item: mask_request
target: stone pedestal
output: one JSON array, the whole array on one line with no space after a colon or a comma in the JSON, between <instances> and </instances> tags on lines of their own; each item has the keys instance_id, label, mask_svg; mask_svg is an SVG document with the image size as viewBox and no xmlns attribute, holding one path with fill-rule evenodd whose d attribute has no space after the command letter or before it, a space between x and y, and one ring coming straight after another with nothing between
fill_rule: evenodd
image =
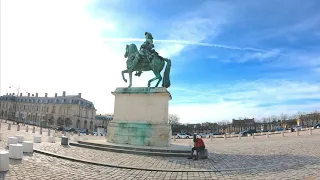
<instances>
[{"instance_id":1,"label":"stone pedestal","mask_svg":"<svg viewBox=\"0 0 320 180\"><path fill-rule=\"evenodd\" d=\"M69 145L68 141L68 137L64 136L62 136L61 141L61 145Z\"/></svg>"},{"instance_id":2,"label":"stone pedestal","mask_svg":"<svg viewBox=\"0 0 320 180\"><path fill-rule=\"evenodd\" d=\"M115 95L114 115L113 120L108 125L108 136L107 141L111 143L126 144L144 146L154 146L163 147L171 145L171 135L172 133L171 126L168 122L168 103L171 98L170 94L166 88L118 88L111 94Z\"/></svg>"},{"instance_id":3,"label":"stone pedestal","mask_svg":"<svg viewBox=\"0 0 320 180\"><path fill-rule=\"evenodd\" d=\"M7 171L9 170L9 153L10 152L1 150L0 153L0 172Z\"/></svg>"},{"instance_id":4,"label":"stone pedestal","mask_svg":"<svg viewBox=\"0 0 320 180\"><path fill-rule=\"evenodd\" d=\"M9 147L9 158L16 159L22 159L23 155L23 145L21 144L10 144Z\"/></svg>"},{"instance_id":5,"label":"stone pedestal","mask_svg":"<svg viewBox=\"0 0 320 180\"><path fill-rule=\"evenodd\" d=\"M7 143L8 147L10 144L17 144L18 142L18 141L17 137L8 137Z\"/></svg>"},{"instance_id":6,"label":"stone pedestal","mask_svg":"<svg viewBox=\"0 0 320 180\"><path fill-rule=\"evenodd\" d=\"M23 141L23 152L30 153L34 152L33 151L33 142L29 141Z\"/></svg>"}]
</instances>

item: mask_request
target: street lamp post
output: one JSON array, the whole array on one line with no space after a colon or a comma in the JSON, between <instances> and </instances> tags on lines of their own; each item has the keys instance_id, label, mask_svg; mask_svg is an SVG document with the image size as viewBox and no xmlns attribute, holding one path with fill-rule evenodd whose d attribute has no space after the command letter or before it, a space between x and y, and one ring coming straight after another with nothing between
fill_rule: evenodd
<instances>
[{"instance_id":1,"label":"street lamp post","mask_svg":"<svg viewBox=\"0 0 320 180\"><path fill-rule=\"evenodd\" d=\"M17 121L16 116L18 102L18 98L20 91L25 91L27 93L29 92L20 88L20 84L18 87L13 86L9 86L9 88L14 88L18 91L17 92L15 100L14 116L14 121Z\"/></svg>"}]
</instances>

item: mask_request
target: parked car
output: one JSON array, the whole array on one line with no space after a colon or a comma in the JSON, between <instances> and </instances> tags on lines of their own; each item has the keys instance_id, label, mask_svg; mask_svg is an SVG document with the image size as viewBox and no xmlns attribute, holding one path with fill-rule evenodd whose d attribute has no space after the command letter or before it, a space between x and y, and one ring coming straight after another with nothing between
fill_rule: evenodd
<instances>
[{"instance_id":1,"label":"parked car","mask_svg":"<svg viewBox=\"0 0 320 180\"><path fill-rule=\"evenodd\" d=\"M220 132L214 132L213 135L222 135L222 133Z\"/></svg>"},{"instance_id":2,"label":"parked car","mask_svg":"<svg viewBox=\"0 0 320 180\"><path fill-rule=\"evenodd\" d=\"M192 136L185 134L187 133L178 133L176 138L178 139L182 139L187 138L187 139L191 137Z\"/></svg>"},{"instance_id":3,"label":"parked car","mask_svg":"<svg viewBox=\"0 0 320 180\"><path fill-rule=\"evenodd\" d=\"M208 138L212 138L210 137L213 136L213 133L208 133L207 136Z\"/></svg>"},{"instance_id":4,"label":"parked car","mask_svg":"<svg viewBox=\"0 0 320 180\"><path fill-rule=\"evenodd\" d=\"M245 130L239 133L240 136L247 136L248 134L252 135L252 134L256 133L256 130Z\"/></svg>"},{"instance_id":5,"label":"parked car","mask_svg":"<svg viewBox=\"0 0 320 180\"><path fill-rule=\"evenodd\" d=\"M172 133L172 136L176 136L178 134L176 133Z\"/></svg>"},{"instance_id":6,"label":"parked car","mask_svg":"<svg viewBox=\"0 0 320 180\"><path fill-rule=\"evenodd\" d=\"M280 127L280 128L275 129L278 131L282 131L286 129Z\"/></svg>"},{"instance_id":7,"label":"parked car","mask_svg":"<svg viewBox=\"0 0 320 180\"><path fill-rule=\"evenodd\" d=\"M293 129L295 131L301 131L302 130L302 126L294 126Z\"/></svg>"},{"instance_id":8,"label":"parked car","mask_svg":"<svg viewBox=\"0 0 320 180\"><path fill-rule=\"evenodd\" d=\"M202 138L206 138L206 133L201 133L199 134L198 135Z\"/></svg>"},{"instance_id":9,"label":"parked car","mask_svg":"<svg viewBox=\"0 0 320 180\"><path fill-rule=\"evenodd\" d=\"M82 129L78 132L83 133L85 133L87 136L89 133L88 129Z\"/></svg>"},{"instance_id":10,"label":"parked car","mask_svg":"<svg viewBox=\"0 0 320 180\"><path fill-rule=\"evenodd\" d=\"M76 129L74 128L69 128L65 129L67 132L76 132Z\"/></svg>"},{"instance_id":11,"label":"parked car","mask_svg":"<svg viewBox=\"0 0 320 180\"><path fill-rule=\"evenodd\" d=\"M317 124L312 127L314 128L320 128L320 123L317 123Z\"/></svg>"},{"instance_id":12,"label":"parked car","mask_svg":"<svg viewBox=\"0 0 320 180\"><path fill-rule=\"evenodd\" d=\"M59 127L55 129L58 131L63 131L67 130L63 127Z\"/></svg>"}]
</instances>

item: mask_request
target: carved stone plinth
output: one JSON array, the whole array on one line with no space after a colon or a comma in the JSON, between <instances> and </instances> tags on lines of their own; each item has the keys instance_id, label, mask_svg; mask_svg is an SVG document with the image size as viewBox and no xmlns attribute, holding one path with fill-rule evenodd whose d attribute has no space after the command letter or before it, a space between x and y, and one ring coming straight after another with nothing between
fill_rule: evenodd
<instances>
[{"instance_id":1,"label":"carved stone plinth","mask_svg":"<svg viewBox=\"0 0 320 180\"><path fill-rule=\"evenodd\" d=\"M111 94L115 95L115 101L113 122L112 120L108 126L108 136L107 141L111 143L152 146L160 146L158 147L169 146L171 143L171 134L172 132L170 124L168 122L168 103L171 98L170 94L166 88L118 88Z\"/></svg>"},{"instance_id":2,"label":"carved stone plinth","mask_svg":"<svg viewBox=\"0 0 320 180\"><path fill-rule=\"evenodd\" d=\"M61 145L69 145L68 138L67 136L62 136L61 141Z\"/></svg>"},{"instance_id":3,"label":"carved stone plinth","mask_svg":"<svg viewBox=\"0 0 320 180\"><path fill-rule=\"evenodd\" d=\"M31 141L23 141L23 152L30 153L34 152L33 151L33 142Z\"/></svg>"},{"instance_id":4,"label":"carved stone plinth","mask_svg":"<svg viewBox=\"0 0 320 180\"><path fill-rule=\"evenodd\" d=\"M10 144L17 144L18 142L18 141L17 137L8 137L7 143L8 147Z\"/></svg>"},{"instance_id":5,"label":"carved stone plinth","mask_svg":"<svg viewBox=\"0 0 320 180\"><path fill-rule=\"evenodd\" d=\"M0 150L0 172L8 171L9 169L9 152L7 151Z\"/></svg>"},{"instance_id":6,"label":"carved stone plinth","mask_svg":"<svg viewBox=\"0 0 320 180\"><path fill-rule=\"evenodd\" d=\"M22 159L23 155L23 145L21 144L10 144L9 147L9 158L16 159Z\"/></svg>"}]
</instances>

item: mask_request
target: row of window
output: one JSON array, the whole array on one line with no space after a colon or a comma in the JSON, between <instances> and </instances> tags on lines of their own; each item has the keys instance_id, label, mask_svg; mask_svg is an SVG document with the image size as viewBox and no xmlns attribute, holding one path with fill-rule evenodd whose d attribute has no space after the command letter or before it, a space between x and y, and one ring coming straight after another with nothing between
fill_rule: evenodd
<instances>
[{"instance_id":1,"label":"row of window","mask_svg":"<svg viewBox=\"0 0 320 180\"><path fill-rule=\"evenodd\" d=\"M28 105L20 105L22 104L18 105L16 110L18 111L22 111L22 110L26 111L43 112L49 112L49 107L47 106ZM72 115L71 107L63 108L65 107L60 107L59 110L59 114L61 114ZM77 110L75 110L73 115L77 115L84 117L88 117L88 109L83 110L85 111L79 111L81 110L77 108ZM12 105L12 104L5 103L5 104L0 103L0 110L2 106L3 109L10 109L14 110L15 108L15 104ZM50 113L55 113L56 111L56 107L54 106L52 106ZM89 118L94 118L94 111L91 111L91 117Z\"/></svg>"},{"instance_id":2,"label":"row of window","mask_svg":"<svg viewBox=\"0 0 320 180\"><path fill-rule=\"evenodd\" d=\"M47 99L43 100L37 99L31 98L33 99L22 98L18 98L17 101L20 102L37 103L44 103L42 104L51 103L63 103L78 104L86 106L92 108L94 108L93 104L83 102L83 101L71 99L68 102L67 99ZM0 97L0 100L14 100L14 98L10 97Z\"/></svg>"}]
</instances>

